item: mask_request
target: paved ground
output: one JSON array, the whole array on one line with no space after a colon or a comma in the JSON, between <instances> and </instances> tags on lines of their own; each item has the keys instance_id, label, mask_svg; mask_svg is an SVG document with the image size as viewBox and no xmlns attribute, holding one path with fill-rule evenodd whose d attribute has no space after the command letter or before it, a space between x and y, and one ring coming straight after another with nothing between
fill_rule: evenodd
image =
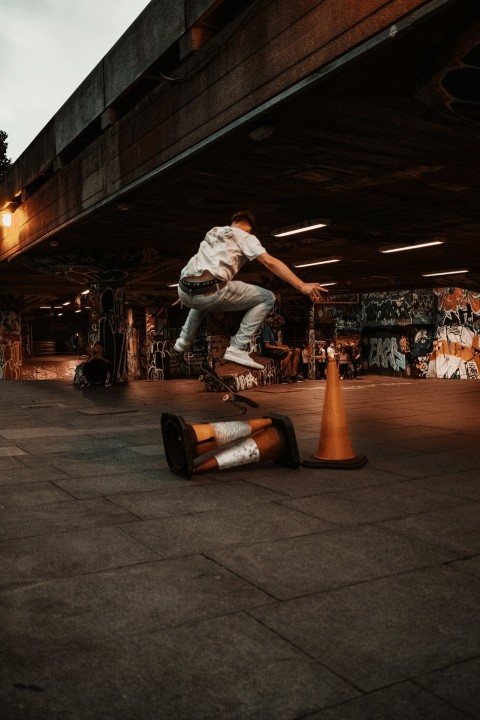
<instances>
[{"instance_id":1,"label":"paved ground","mask_svg":"<svg viewBox=\"0 0 480 720\"><path fill-rule=\"evenodd\" d=\"M472 381L412 381L371 376L341 385L354 450L370 462L359 470L288 469L269 462L186 480L171 474L165 461L159 422L162 411L179 414L190 424L242 418L232 407L194 381L138 382L123 387L79 389L60 381L0 382L0 716L6 720L297 720L304 717L319 720L456 720L480 717L480 383ZM324 391L321 380L260 390L250 392L262 405L247 418L275 412L291 417L302 457L310 457L318 446Z\"/></svg>"}]
</instances>

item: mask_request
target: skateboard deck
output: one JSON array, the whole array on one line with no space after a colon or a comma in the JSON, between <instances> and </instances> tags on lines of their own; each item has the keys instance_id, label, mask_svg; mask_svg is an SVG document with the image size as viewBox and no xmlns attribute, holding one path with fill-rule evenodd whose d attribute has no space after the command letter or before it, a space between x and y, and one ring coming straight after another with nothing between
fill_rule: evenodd
<instances>
[{"instance_id":1,"label":"skateboard deck","mask_svg":"<svg viewBox=\"0 0 480 720\"><path fill-rule=\"evenodd\" d=\"M247 408L244 406L247 405L253 408L257 408L260 406L255 401L236 392L223 380L218 375L213 368L206 364L201 364L201 370L204 375L200 375L200 380L205 380L205 374L214 390L221 391L225 393L222 399L225 401L231 402L239 409L242 414L246 412Z\"/></svg>"}]
</instances>

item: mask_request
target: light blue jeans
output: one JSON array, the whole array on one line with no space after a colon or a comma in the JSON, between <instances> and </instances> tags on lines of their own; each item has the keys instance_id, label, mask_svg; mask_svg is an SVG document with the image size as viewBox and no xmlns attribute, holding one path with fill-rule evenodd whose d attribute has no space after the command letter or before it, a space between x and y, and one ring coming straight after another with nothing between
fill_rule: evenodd
<instances>
[{"instance_id":1,"label":"light blue jeans","mask_svg":"<svg viewBox=\"0 0 480 720\"><path fill-rule=\"evenodd\" d=\"M180 286L178 288L178 294L182 304L190 309L187 319L180 333L180 338L189 343L193 343L200 324L209 312L229 312L243 310L247 310L241 321L238 331L231 339L231 345L243 350L247 350L251 341L274 306L276 298L272 292L259 286L248 284L241 281L234 280L227 282L226 286L215 293L191 295Z\"/></svg>"}]
</instances>

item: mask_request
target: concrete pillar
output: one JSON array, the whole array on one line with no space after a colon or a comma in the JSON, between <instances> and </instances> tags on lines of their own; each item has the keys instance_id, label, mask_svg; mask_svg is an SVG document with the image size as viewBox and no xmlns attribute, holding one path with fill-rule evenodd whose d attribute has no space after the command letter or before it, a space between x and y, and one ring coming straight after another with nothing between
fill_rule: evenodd
<instances>
[{"instance_id":1,"label":"concrete pillar","mask_svg":"<svg viewBox=\"0 0 480 720\"><path fill-rule=\"evenodd\" d=\"M312 302L309 313L308 334L308 345L310 349L310 359L308 373L308 380L316 377L315 342L315 306Z\"/></svg>"},{"instance_id":2,"label":"concrete pillar","mask_svg":"<svg viewBox=\"0 0 480 720\"><path fill-rule=\"evenodd\" d=\"M155 306L151 305L147 307L145 319L146 325L147 361L147 378L151 380L160 380L169 379L173 369L173 377L177 377L176 366L180 361L175 354L170 355L170 344L168 338L168 310L163 306ZM175 363L175 367L172 367L171 363Z\"/></svg>"},{"instance_id":3,"label":"concrete pillar","mask_svg":"<svg viewBox=\"0 0 480 720\"><path fill-rule=\"evenodd\" d=\"M16 310L6 309L0 309L0 380L19 380L22 376L22 353L21 330L21 323L20 312Z\"/></svg>"},{"instance_id":4,"label":"concrete pillar","mask_svg":"<svg viewBox=\"0 0 480 720\"><path fill-rule=\"evenodd\" d=\"M113 379L116 383L128 381L127 353L129 342L129 329L127 313L125 305L125 287L112 284L97 283L90 287L89 300L89 321L87 350L88 352L96 341L102 343L105 356L113 363Z\"/></svg>"}]
</instances>

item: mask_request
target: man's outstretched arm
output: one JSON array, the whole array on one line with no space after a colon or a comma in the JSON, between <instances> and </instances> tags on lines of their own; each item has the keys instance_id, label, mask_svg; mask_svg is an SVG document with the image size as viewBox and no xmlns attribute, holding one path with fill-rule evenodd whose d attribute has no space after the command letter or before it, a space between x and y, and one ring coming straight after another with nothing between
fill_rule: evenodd
<instances>
[{"instance_id":1,"label":"man's outstretched arm","mask_svg":"<svg viewBox=\"0 0 480 720\"><path fill-rule=\"evenodd\" d=\"M322 287L319 283L305 283L294 273L288 267L284 262L266 252L258 256L256 259L275 275L289 284L303 294L307 295L312 301L319 300L321 292L327 292L327 289Z\"/></svg>"}]
</instances>

